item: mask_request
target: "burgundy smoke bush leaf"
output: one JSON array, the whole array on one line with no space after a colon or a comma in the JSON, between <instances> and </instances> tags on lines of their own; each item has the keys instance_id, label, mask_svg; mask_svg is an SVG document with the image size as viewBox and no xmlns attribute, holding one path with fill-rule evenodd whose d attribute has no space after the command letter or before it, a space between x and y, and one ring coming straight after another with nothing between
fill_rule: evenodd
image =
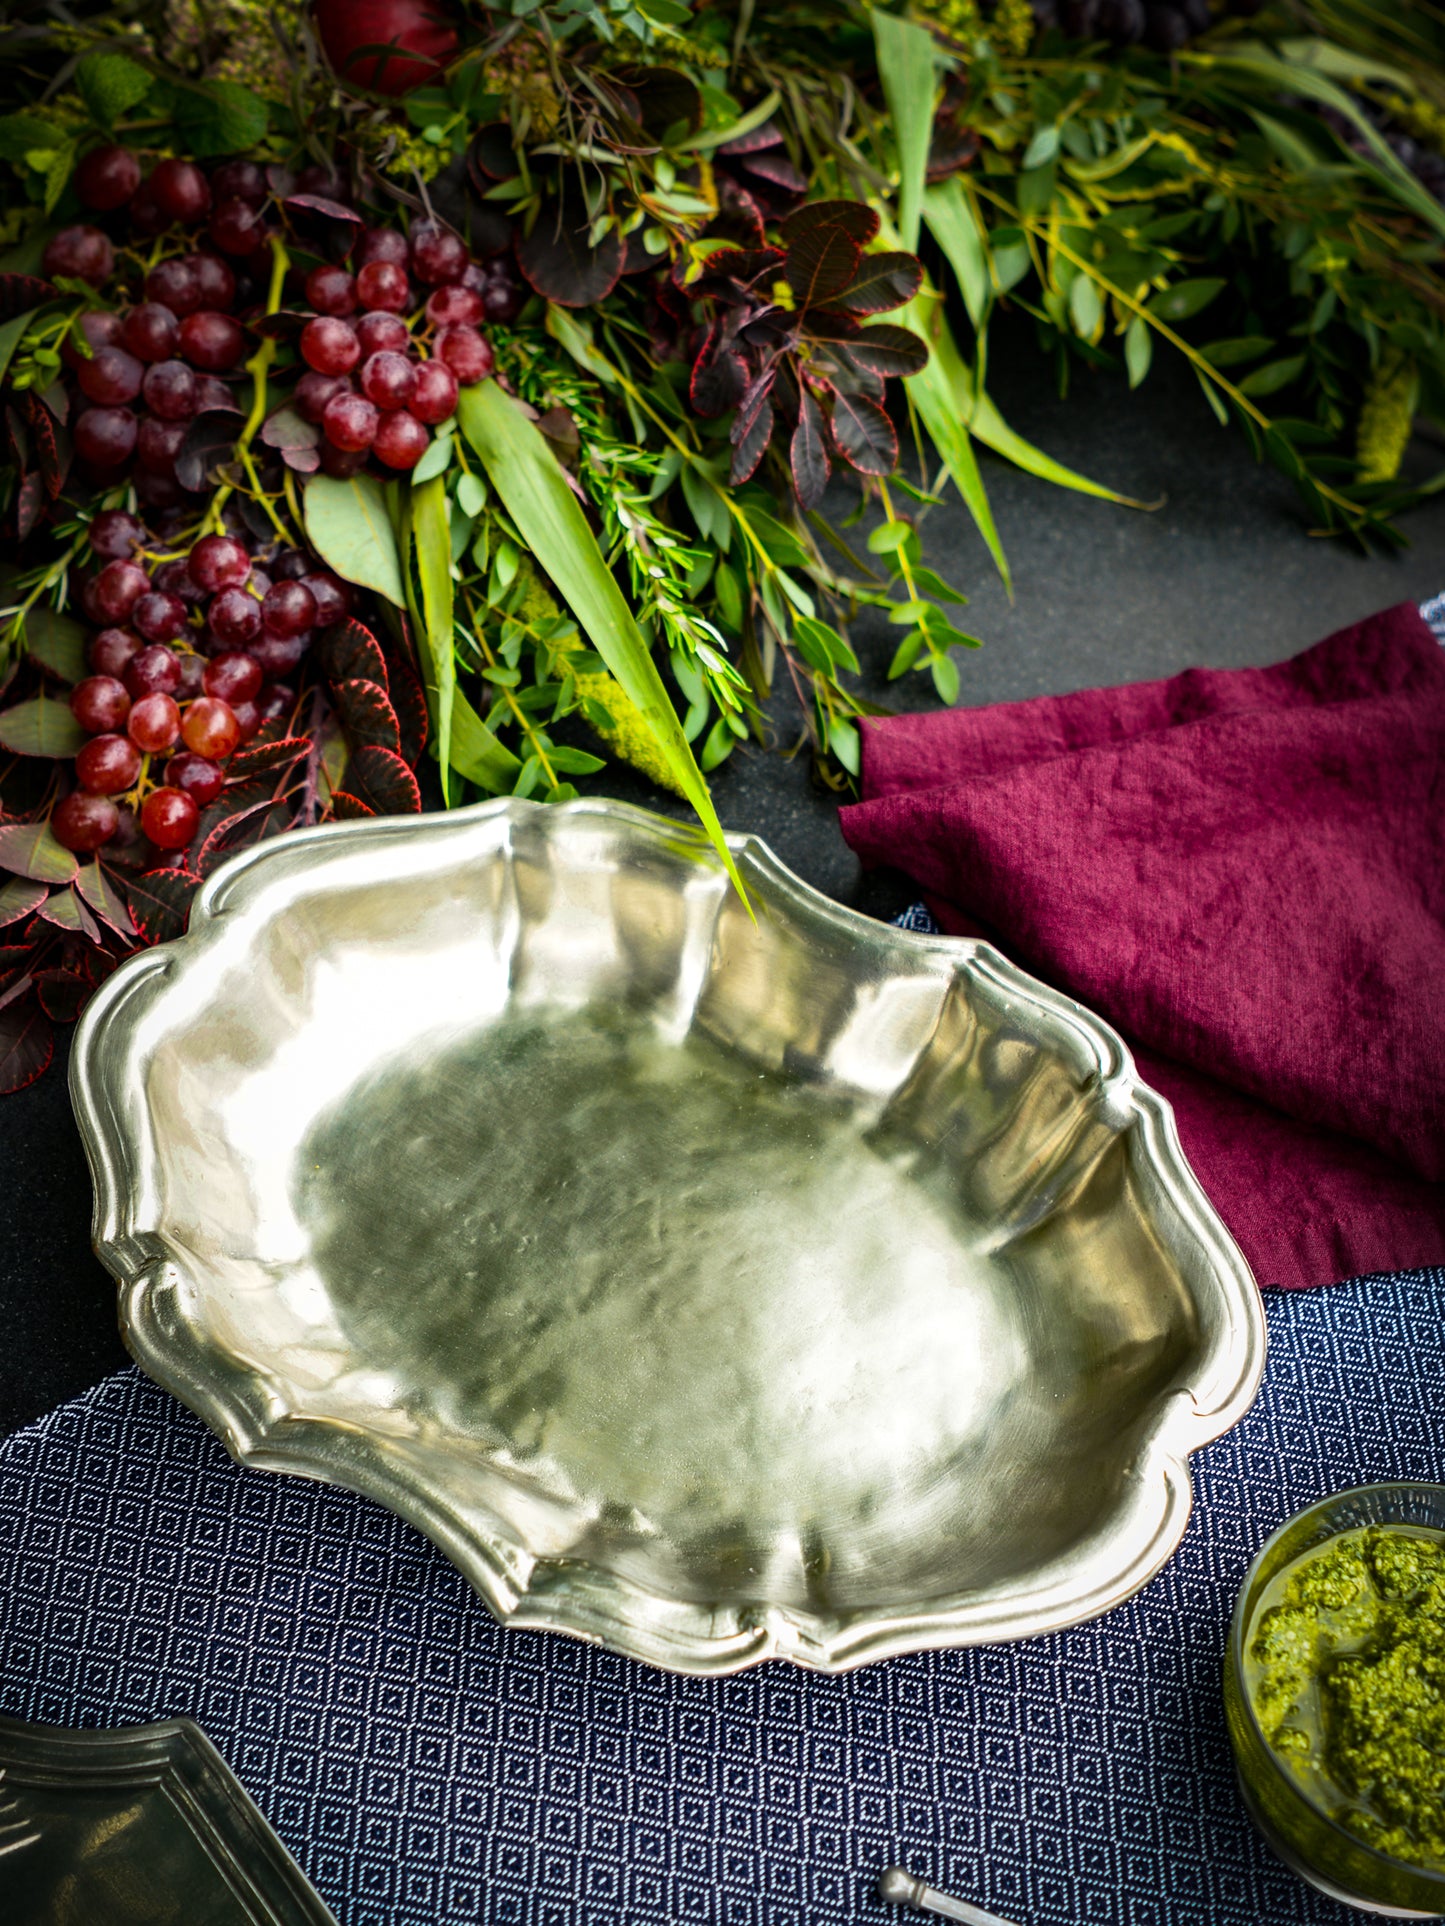
<instances>
[{"instance_id":1,"label":"burgundy smoke bush leaf","mask_svg":"<svg viewBox=\"0 0 1445 1926\"><path fill-rule=\"evenodd\" d=\"M151 870L127 879L125 889L132 916L145 936L155 943L173 940L184 932L192 898L202 879L185 868Z\"/></svg>"},{"instance_id":2,"label":"burgundy smoke bush leaf","mask_svg":"<svg viewBox=\"0 0 1445 1926\"><path fill-rule=\"evenodd\" d=\"M716 183L719 212L711 231L720 235L735 235L747 245L762 245L764 238L764 217L756 199L737 181L726 176L718 176Z\"/></svg>"},{"instance_id":3,"label":"burgundy smoke bush leaf","mask_svg":"<svg viewBox=\"0 0 1445 1926\"><path fill-rule=\"evenodd\" d=\"M806 193L807 179L784 154L770 151L746 156L742 163L745 172L765 185L780 189L789 198Z\"/></svg>"},{"instance_id":4,"label":"burgundy smoke bush leaf","mask_svg":"<svg viewBox=\"0 0 1445 1926\"><path fill-rule=\"evenodd\" d=\"M323 672L332 680L363 679L374 682L386 691L389 687L387 668L382 650L369 630L352 617L323 632L315 653Z\"/></svg>"},{"instance_id":5,"label":"burgundy smoke bush leaf","mask_svg":"<svg viewBox=\"0 0 1445 1926\"><path fill-rule=\"evenodd\" d=\"M795 489L799 501L804 508L816 507L822 498L832 471L826 443L824 414L815 395L806 388L802 391L798 422L791 439L790 456Z\"/></svg>"},{"instance_id":6,"label":"burgundy smoke bush leaf","mask_svg":"<svg viewBox=\"0 0 1445 1926\"><path fill-rule=\"evenodd\" d=\"M306 422L291 406L283 406L275 411L266 421L261 430L261 439L267 446L282 451L293 449L315 449L320 442L321 432L319 426Z\"/></svg>"},{"instance_id":7,"label":"burgundy smoke bush leaf","mask_svg":"<svg viewBox=\"0 0 1445 1926\"><path fill-rule=\"evenodd\" d=\"M279 834L293 824L290 810L267 798L228 817L214 827L203 843L194 864L202 877L207 877L231 855L260 841L269 834Z\"/></svg>"},{"instance_id":8,"label":"burgundy smoke bush leaf","mask_svg":"<svg viewBox=\"0 0 1445 1926\"><path fill-rule=\"evenodd\" d=\"M615 231L593 246L589 238L591 220L580 189L568 182L557 199L541 209L530 234L519 240L515 249L518 267L532 290L563 307L588 307L599 303L612 292L621 276L624 248Z\"/></svg>"},{"instance_id":9,"label":"burgundy smoke bush leaf","mask_svg":"<svg viewBox=\"0 0 1445 1926\"><path fill-rule=\"evenodd\" d=\"M840 228L861 247L866 247L877 236L880 225L880 216L863 202L839 199L809 202L787 217L780 225L784 239L791 245L802 234L818 228L831 226Z\"/></svg>"},{"instance_id":10,"label":"burgundy smoke bush leaf","mask_svg":"<svg viewBox=\"0 0 1445 1926\"><path fill-rule=\"evenodd\" d=\"M774 410L770 400L765 397L754 413L743 434L735 438L730 477L732 485L737 486L749 479L755 472L771 439L774 423Z\"/></svg>"},{"instance_id":11,"label":"burgundy smoke bush leaf","mask_svg":"<svg viewBox=\"0 0 1445 1926\"><path fill-rule=\"evenodd\" d=\"M332 800L332 815L337 820L356 820L373 818L378 812L348 791L339 790L334 793Z\"/></svg>"},{"instance_id":12,"label":"burgundy smoke bush leaf","mask_svg":"<svg viewBox=\"0 0 1445 1926\"><path fill-rule=\"evenodd\" d=\"M376 813L383 814L421 813L421 797L415 776L398 754L383 748L366 746L358 750L348 765L347 776L350 793Z\"/></svg>"},{"instance_id":13,"label":"burgundy smoke bush leaf","mask_svg":"<svg viewBox=\"0 0 1445 1926\"><path fill-rule=\"evenodd\" d=\"M860 473L885 477L893 471L898 457L897 436L890 418L877 403L864 397L839 394L835 399L831 420L833 437L840 454Z\"/></svg>"},{"instance_id":14,"label":"burgundy smoke bush leaf","mask_svg":"<svg viewBox=\"0 0 1445 1926\"><path fill-rule=\"evenodd\" d=\"M49 893L50 884L42 881L34 881L17 877L0 882L0 928L9 926L33 914L45 901ZM5 967L0 959L0 970ZM6 952L0 951L1 960Z\"/></svg>"},{"instance_id":15,"label":"burgundy smoke bush leaf","mask_svg":"<svg viewBox=\"0 0 1445 1926\"><path fill-rule=\"evenodd\" d=\"M706 418L718 417L739 404L748 386L748 370L742 356L733 347L721 345L721 325L714 322L694 365L690 381L689 397L695 412Z\"/></svg>"},{"instance_id":16,"label":"burgundy smoke bush leaf","mask_svg":"<svg viewBox=\"0 0 1445 1926\"><path fill-rule=\"evenodd\" d=\"M181 486L191 492L200 492L210 485L215 467L229 458L234 451L237 435L235 412L209 410L194 417L175 460L175 476Z\"/></svg>"},{"instance_id":17,"label":"burgundy smoke bush leaf","mask_svg":"<svg viewBox=\"0 0 1445 1926\"><path fill-rule=\"evenodd\" d=\"M842 310L825 307L810 308L807 317L807 332L816 339L827 341L842 341L854 339L860 332L862 325L858 319Z\"/></svg>"},{"instance_id":18,"label":"burgundy smoke bush leaf","mask_svg":"<svg viewBox=\"0 0 1445 1926\"><path fill-rule=\"evenodd\" d=\"M61 490L69 464L68 449L59 439L55 419L39 396L33 390L26 393L26 414L31 431L33 448L47 495L53 501Z\"/></svg>"},{"instance_id":19,"label":"burgundy smoke bush leaf","mask_svg":"<svg viewBox=\"0 0 1445 1926\"><path fill-rule=\"evenodd\" d=\"M371 745L400 754L401 742L399 720L386 691L370 680L350 679L333 684L333 693L339 715L353 750Z\"/></svg>"},{"instance_id":20,"label":"burgundy smoke bush leaf","mask_svg":"<svg viewBox=\"0 0 1445 1926\"><path fill-rule=\"evenodd\" d=\"M353 209L322 196L302 193L288 195L283 202L287 210L318 214L327 218L355 226L358 230L364 228L365 224L362 216Z\"/></svg>"},{"instance_id":21,"label":"burgundy smoke bush leaf","mask_svg":"<svg viewBox=\"0 0 1445 1926\"><path fill-rule=\"evenodd\" d=\"M881 252L863 257L855 279L837 295L839 305L852 314L880 313L904 305L916 295L922 283L923 273L921 264L915 256L901 252Z\"/></svg>"},{"instance_id":22,"label":"burgundy smoke bush leaf","mask_svg":"<svg viewBox=\"0 0 1445 1926\"><path fill-rule=\"evenodd\" d=\"M805 310L813 305L823 305L837 297L852 283L859 268L861 253L859 245L840 227L829 226L805 230L789 248L784 273L789 286L793 290L799 309Z\"/></svg>"},{"instance_id":23,"label":"burgundy smoke bush leaf","mask_svg":"<svg viewBox=\"0 0 1445 1926\"><path fill-rule=\"evenodd\" d=\"M390 693L400 730L400 752L409 765L416 767L428 740L429 723L423 687L409 658L405 653L399 652L392 674Z\"/></svg>"},{"instance_id":24,"label":"burgundy smoke bush leaf","mask_svg":"<svg viewBox=\"0 0 1445 1926\"><path fill-rule=\"evenodd\" d=\"M35 528L42 516L45 505L45 490L39 470L32 470L24 476L17 491L15 512L17 536L22 543Z\"/></svg>"},{"instance_id":25,"label":"burgundy smoke bush leaf","mask_svg":"<svg viewBox=\"0 0 1445 1926\"><path fill-rule=\"evenodd\" d=\"M11 1094L28 1086L44 1073L53 1056L54 1040L52 1024L35 996L28 994L0 1010L0 1094Z\"/></svg>"},{"instance_id":26,"label":"burgundy smoke bush leaf","mask_svg":"<svg viewBox=\"0 0 1445 1926\"><path fill-rule=\"evenodd\" d=\"M685 264L680 260L673 272L673 280L687 298L717 299L732 304L747 304L752 297L752 291L761 280L771 282L782 268L787 257L783 249L765 246L757 248L736 247L719 250L710 257L701 272L685 283L681 280Z\"/></svg>"},{"instance_id":27,"label":"burgundy smoke bush leaf","mask_svg":"<svg viewBox=\"0 0 1445 1926\"><path fill-rule=\"evenodd\" d=\"M45 1013L54 1023L69 1024L77 1019L90 995L93 987L85 976L62 968L37 971L35 979L40 1004Z\"/></svg>"},{"instance_id":28,"label":"burgundy smoke bush leaf","mask_svg":"<svg viewBox=\"0 0 1445 1926\"><path fill-rule=\"evenodd\" d=\"M54 285L43 278L17 273L0 273L0 322L5 322L30 311L57 297L58 291Z\"/></svg>"},{"instance_id":29,"label":"burgundy smoke bush leaf","mask_svg":"<svg viewBox=\"0 0 1445 1926\"><path fill-rule=\"evenodd\" d=\"M268 772L289 767L310 751L311 743L308 737L283 737L277 740L243 748L234 754L226 767L228 777L235 779L245 778L248 782Z\"/></svg>"},{"instance_id":30,"label":"burgundy smoke bush leaf","mask_svg":"<svg viewBox=\"0 0 1445 1926\"><path fill-rule=\"evenodd\" d=\"M761 126L752 129L721 145L717 152L722 156L728 158L751 155L783 147L783 135L771 120Z\"/></svg>"},{"instance_id":31,"label":"burgundy smoke bush leaf","mask_svg":"<svg viewBox=\"0 0 1445 1926\"><path fill-rule=\"evenodd\" d=\"M861 330L848 346L849 359L882 376L907 377L920 371L927 363L929 351L926 344L908 329L888 324L878 324Z\"/></svg>"}]
</instances>

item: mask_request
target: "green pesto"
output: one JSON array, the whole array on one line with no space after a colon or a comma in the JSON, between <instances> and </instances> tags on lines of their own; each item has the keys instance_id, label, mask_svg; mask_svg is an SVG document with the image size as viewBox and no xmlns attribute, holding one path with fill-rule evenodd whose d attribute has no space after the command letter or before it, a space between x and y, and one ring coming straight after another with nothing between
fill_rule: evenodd
<instances>
[{"instance_id":1,"label":"green pesto","mask_svg":"<svg viewBox=\"0 0 1445 1926\"><path fill-rule=\"evenodd\" d=\"M1262 1613L1249 1648L1249 1689L1263 1732L1330 1816L1369 1845L1405 1863L1445 1871L1445 1542L1439 1535L1398 1528L1370 1527L1346 1533L1298 1560L1269 1589L1277 1600Z\"/></svg>"}]
</instances>

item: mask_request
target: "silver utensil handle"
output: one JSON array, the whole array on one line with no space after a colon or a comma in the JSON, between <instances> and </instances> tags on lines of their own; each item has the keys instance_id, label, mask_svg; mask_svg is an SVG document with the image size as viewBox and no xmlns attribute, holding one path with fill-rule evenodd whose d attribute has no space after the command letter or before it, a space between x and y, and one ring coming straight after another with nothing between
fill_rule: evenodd
<instances>
[{"instance_id":1,"label":"silver utensil handle","mask_svg":"<svg viewBox=\"0 0 1445 1926\"><path fill-rule=\"evenodd\" d=\"M965 1926L1015 1926L1011 1922L962 1900L932 1888L902 1868L892 1867L880 1874L878 1890L884 1900L960 1922Z\"/></svg>"}]
</instances>

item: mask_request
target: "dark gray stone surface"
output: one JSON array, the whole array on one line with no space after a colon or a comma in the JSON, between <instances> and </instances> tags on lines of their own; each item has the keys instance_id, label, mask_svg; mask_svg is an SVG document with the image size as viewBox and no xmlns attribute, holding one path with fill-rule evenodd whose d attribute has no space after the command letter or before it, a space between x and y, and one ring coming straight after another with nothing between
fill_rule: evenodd
<instances>
[{"instance_id":1,"label":"dark gray stone surface","mask_svg":"<svg viewBox=\"0 0 1445 1926\"><path fill-rule=\"evenodd\" d=\"M1445 497L1406 520L1413 547L1404 556L1365 558L1341 543L1311 539L1293 490L1274 470L1256 467L1241 436L1218 426L1187 370L1162 362L1135 396L1116 379L1084 381L1061 403L1025 332L995 342L991 388L1010 423L1057 459L1127 493L1163 504L1147 514L1053 489L997 461L986 460L986 478L1016 583L1011 607L966 512L953 501L931 513L925 531L929 560L972 599L961 624L986 639L984 650L960 656L963 703L980 704L1168 674L1190 665L1240 666L1277 660L1378 608L1445 589ZM90 1185L70 1113L61 1061L39 1085L0 1104L0 1436L74 1394L125 1361L116 1332L112 1286L88 1250ZM715 796L725 825L759 834L805 879L840 899L881 914L909 901L907 881L890 874L864 879L837 829L836 800L811 779L805 761L740 749L714 779ZM917 676L889 687L884 674L897 635L879 619L856 627L866 695L901 708L933 707L931 686ZM680 808L642 782L623 779L616 792L652 806ZM789 742L797 723L781 695L772 706L781 742Z\"/></svg>"}]
</instances>

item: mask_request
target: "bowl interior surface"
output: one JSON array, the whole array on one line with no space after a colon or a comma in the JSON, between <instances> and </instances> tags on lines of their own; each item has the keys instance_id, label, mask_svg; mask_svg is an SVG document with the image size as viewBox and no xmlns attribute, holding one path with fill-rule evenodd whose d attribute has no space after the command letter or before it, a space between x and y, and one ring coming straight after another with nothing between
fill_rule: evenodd
<instances>
[{"instance_id":1,"label":"bowl interior surface","mask_svg":"<svg viewBox=\"0 0 1445 1926\"><path fill-rule=\"evenodd\" d=\"M958 950L881 929L862 947L847 913L775 901L762 862L752 878L756 923L687 840L627 839L586 815L567 824L508 821L453 842L339 845L325 867L274 859L188 941L194 953L134 1025L138 1215L178 1279L175 1314L222 1371L263 1387L270 1422L328 1429L340 1461L354 1438L485 1542L493 1599L619 1583L668 1608L812 1614L835 1622L1007 1593L1089 1561L1118 1518L1138 1513L1138 1464L1171 1401L1189 1396L1225 1315L1199 1278L1209 1263L1163 1189L1089 1025L1021 997L1008 967L960 969Z\"/></svg>"}]
</instances>

